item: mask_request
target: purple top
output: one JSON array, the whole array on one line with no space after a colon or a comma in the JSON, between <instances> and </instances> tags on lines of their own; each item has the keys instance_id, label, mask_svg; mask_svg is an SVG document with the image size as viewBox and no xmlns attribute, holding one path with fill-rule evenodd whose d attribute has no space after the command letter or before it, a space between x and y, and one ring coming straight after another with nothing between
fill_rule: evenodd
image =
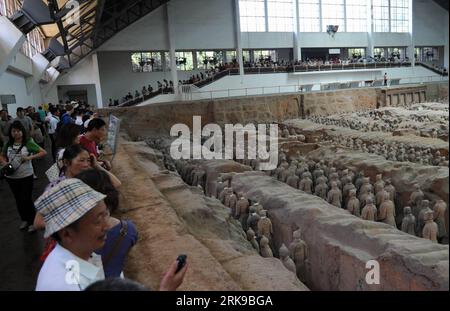
<instances>
[{"instance_id":1,"label":"purple top","mask_svg":"<svg viewBox=\"0 0 450 311\"><path fill-rule=\"evenodd\" d=\"M105 278L109 278L120 277L124 267L125 261L127 257L129 251L135 244L137 242L138 234L137 230L133 222L129 220L124 220L127 224L127 230L126 234L123 238L114 254L106 264L105 263L106 257L109 257L109 255L117 243L116 242L119 237L122 226L122 222L118 224L109 230L107 234L107 238L105 243L102 249L95 252L102 256L103 266Z\"/></svg>"}]
</instances>

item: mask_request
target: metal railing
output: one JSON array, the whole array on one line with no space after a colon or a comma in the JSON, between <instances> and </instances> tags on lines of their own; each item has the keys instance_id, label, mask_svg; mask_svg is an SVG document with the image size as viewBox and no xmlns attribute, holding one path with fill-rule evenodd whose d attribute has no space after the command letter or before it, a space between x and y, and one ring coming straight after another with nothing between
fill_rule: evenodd
<instances>
[{"instance_id":1,"label":"metal railing","mask_svg":"<svg viewBox=\"0 0 450 311\"><path fill-rule=\"evenodd\" d=\"M327 91L349 89L368 88L379 87L392 87L401 85L430 83L433 82L448 81L448 77L440 76L421 76L423 77L400 78L389 79L387 86L384 85L384 81L379 79L375 80L361 80L349 81L307 84L288 85L284 85L260 87L240 88L219 90L203 91L192 91L184 96L185 100L193 100L210 99L232 97L242 97L262 95L273 95L287 93L307 93L323 91Z\"/></svg>"},{"instance_id":2,"label":"metal railing","mask_svg":"<svg viewBox=\"0 0 450 311\"><path fill-rule=\"evenodd\" d=\"M257 95L291 93L303 93L344 89L352 89L364 87L380 87L384 86L384 81L379 79L372 80L340 81L321 83L289 85L284 85L265 87L259 87L205 91L201 91L201 88L227 76L235 75L239 75L239 68L230 68L222 71L212 76L193 84L187 84L179 86L179 90L182 95L183 100L189 100L208 99L230 97L253 96ZM411 63L396 63L384 62L382 63L374 63L364 64L358 63L343 65L299 66L260 67L256 68L244 68L245 74L265 74L274 73L307 72L342 70L367 69L377 68L382 69L390 68L411 67ZM388 86L394 86L402 84L417 84L444 81L446 75L430 76L404 78L390 78ZM132 99L119 105L121 107L133 106L164 93L159 92L155 92L150 95ZM417 61L415 65L422 65L429 69L433 69ZM294 71L303 69L305 71ZM443 72L436 72L440 74Z\"/></svg>"},{"instance_id":3,"label":"metal railing","mask_svg":"<svg viewBox=\"0 0 450 311\"><path fill-rule=\"evenodd\" d=\"M412 66L411 62L396 63L390 62L375 62L371 63L358 63L340 64L316 65L312 66L306 65L296 65L292 66L292 72L309 72L322 71L345 70L372 69L386 69L393 68L410 67Z\"/></svg>"}]
</instances>

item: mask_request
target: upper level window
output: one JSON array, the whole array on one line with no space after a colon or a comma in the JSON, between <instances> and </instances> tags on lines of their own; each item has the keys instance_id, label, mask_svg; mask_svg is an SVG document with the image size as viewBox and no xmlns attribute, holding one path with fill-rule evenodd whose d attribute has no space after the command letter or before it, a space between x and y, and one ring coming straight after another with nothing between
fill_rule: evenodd
<instances>
[{"instance_id":1,"label":"upper level window","mask_svg":"<svg viewBox=\"0 0 450 311\"><path fill-rule=\"evenodd\" d=\"M265 5L265 0L239 0L240 22L242 32L266 32Z\"/></svg>"},{"instance_id":2,"label":"upper level window","mask_svg":"<svg viewBox=\"0 0 450 311\"><path fill-rule=\"evenodd\" d=\"M346 0L346 32L367 32L367 5L366 1L356 0Z\"/></svg>"},{"instance_id":3,"label":"upper level window","mask_svg":"<svg viewBox=\"0 0 450 311\"><path fill-rule=\"evenodd\" d=\"M389 18L389 0L373 0L373 24L374 28L373 31L376 32L388 32L390 31L389 26L390 23Z\"/></svg>"},{"instance_id":4,"label":"upper level window","mask_svg":"<svg viewBox=\"0 0 450 311\"><path fill-rule=\"evenodd\" d=\"M140 52L138 53L133 53L131 57L132 59L132 64L133 72L156 72L163 71L162 61L162 57L161 52Z\"/></svg>"},{"instance_id":5,"label":"upper level window","mask_svg":"<svg viewBox=\"0 0 450 311\"><path fill-rule=\"evenodd\" d=\"M293 32L294 30L293 23L294 19L293 14L293 4L292 0L268 0L268 27L270 32Z\"/></svg>"},{"instance_id":6,"label":"upper level window","mask_svg":"<svg viewBox=\"0 0 450 311\"><path fill-rule=\"evenodd\" d=\"M298 0L299 6L300 30L302 32L320 32L320 4L319 0Z\"/></svg>"},{"instance_id":7,"label":"upper level window","mask_svg":"<svg viewBox=\"0 0 450 311\"><path fill-rule=\"evenodd\" d=\"M322 31L325 32L327 31L327 25L339 25L339 31L345 31L344 8L344 0L322 0Z\"/></svg>"},{"instance_id":8,"label":"upper level window","mask_svg":"<svg viewBox=\"0 0 450 311\"><path fill-rule=\"evenodd\" d=\"M391 4L391 9L390 13L391 21L391 32L409 32L409 0L390 0Z\"/></svg>"},{"instance_id":9,"label":"upper level window","mask_svg":"<svg viewBox=\"0 0 450 311\"><path fill-rule=\"evenodd\" d=\"M194 69L193 58L193 52L176 52L176 60L177 70L185 71L189 71Z\"/></svg>"},{"instance_id":10,"label":"upper level window","mask_svg":"<svg viewBox=\"0 0 450 311\"><path fill-rule=\"evenodd\" d=\"M223 52L219 51L197 51L196 56L197 54L197 68L200 69L209 69L214 68L219 65L223 63Z\"/></svg>"}]
</instances>

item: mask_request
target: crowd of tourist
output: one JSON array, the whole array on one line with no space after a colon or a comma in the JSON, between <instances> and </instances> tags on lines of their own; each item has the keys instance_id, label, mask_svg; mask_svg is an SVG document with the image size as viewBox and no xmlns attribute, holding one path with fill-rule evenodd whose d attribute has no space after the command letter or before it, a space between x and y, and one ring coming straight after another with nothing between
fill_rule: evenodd
<instances>
[{"instance_id":1,"label":"crowd of tourist","mask_svg":"<svg viewBox=\"0 0 450 311\"><path fill-rule=\"evenodd\" d=\"M157 95L164 94L174 94L174 84L172 80L163 79L162 82L158 80L156 83L156 89L150 84L147 86L143 86L140 91L135 89L134 94L129 92L119 100L120 99L109 99L108 106L111 107L123 105L128 107L127 103L134 102L141 102L151 98ZM212 78L216 75L227 70L234 68L239 65L236 63L223 63L225 64L220 64L197 74L193 74L187 79L178 81L178 85L187 85L194 84L205 81Z\"/></svg>"},{"instance_id":2,"label":"crowd of tourist","mask_svg":"<svg viewBox=\"0 0 450 311\"><path fill-rule=\"evenodd\" d=\"M0 133L1 152L0 157L0 178L6 180L13 195L21 222L18 229L32 234L39 230L44 230L45 248L40 258L42 265L37 281L36 291L76 291L105 286L111 282L106 280L116 280L114 284L125 284L123 270L129 251L138 242L138 230L132 221L117 218L113 216L120 205L119 194L121 182L111 171L112 165L104 152L102 144L107 135L107 123L89 108L86 103L72 101L58 105L48 104L40 106L37 113L33 107L17 108L17 118L11 118L5 110L1 110ZM176 290L182 282L187 268L187 264L177 273L178 262L174 260L160 283L160 290ZM42 178L48 179L47 187L37 200L33 201L34 180ZM52 166L43 168L46 176L36 176L35 166L46 164L41 161L34 161L47 156L53 162Z\"/></svg>"}]
</instances>

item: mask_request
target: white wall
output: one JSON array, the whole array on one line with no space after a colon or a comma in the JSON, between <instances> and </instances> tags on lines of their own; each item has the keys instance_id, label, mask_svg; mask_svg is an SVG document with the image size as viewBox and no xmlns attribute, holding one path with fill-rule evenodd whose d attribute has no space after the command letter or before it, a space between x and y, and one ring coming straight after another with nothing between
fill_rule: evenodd
<instances>
[{"instance_id":1,"label":"white wall","mask_svg":"<svg viewBox=\"0 0 450 311\"><path fill-rule=\"evenodd\" d=\"M288 48L293 48L294 42L294 34L292 33L276 32L278 33L270 32L245 32L241 34L242 45L243 49L265 49Z\"/></svg>"},{"instance_id":2,"label":"white wall","mask_svg":"<svg viewBox=\"0 0 450 311\"><path fill-rule=\"evenodd\" d=\"M0 76L0 95L15 95L16 101L16 105L8 105L8 112L15 117L17 107L25 107L32 106L37 107L44 103L40 87L36 86L29 95L27 92L26 78L32 75L32 66L31 59L19 52L14 58L12 63L8 66L8 70L4 74Z\"/></svg>"},{"instance_id":3,"label":"white wall","mask_svg":"<svg viewBox=\"0 0 450 311\"><path fill-rule=\"evenodd\" d=\"M25 107L32 106L36 107L43 104L43 99L39 87L34 88L33 92L31 94L27 94L26 84L24 76L10 71L6 71L0 78L0 95L15 95L16 100L16 104L8 105L8 111L11 116L16 117L16 109L19 107Z\"/></svg>"},{"instance_id":4,"label":"white wall","mask_svg":"<svg viewBox=\"0 0 450 311\"><path fill-rule=\"evenodd\" d=\"M373 41L374 47L407 47L410 43L410 34L408 33L373 33Z\"/></svg>"},{"instance_id":5,"label":"white wall","mask_svg":"<svg viewBox=\"0 0 450 311\"><path fill-rule=\"evenodd\" d=\"M12 63L9 65L8 70L18 73L26 77L31 76L32 74L32 60L20 52L14 57L14 58Z\"/></svg>"},{"instance_id":6,"label":"white wall","mask_svg":"<svg viewBox=\"0 0 450 311\"><path fill-rule=\"evenodd\" d=\"M176 49L180 50L187 49L226 49L235 48L234 19L232 0L172 0L169 2L171 19L176 22L172 25L175 36L174 41Z\"/></svg>"},{"instance_id":7,"label":"white wall","mask_svg":"<svg viewBox=\"0 0 450 311\"><path fill-rule=\"evenodd\" d=\"M174 23L172 26L175 36L174 40L177 50L202 49L235 49L234 20L231 0L173 0L169 2L171 16ZM164 5L159 8L125 29L106 42L98 51L125 51L165 50L169 50L169 46L166 14Z\"/></svg>"},{"instance_id":8,"label":"white wall","mask_svg":"<svg viewBox=\"0 0 450 311\"><path fill-rule=\"evenodd\" d=\"M96 64L93 59L94 55L90 55L84 59L73 68L68 73L60 75L60 76L50 90L45 90L43 95L46 102L51 102L57 104L59 100L63 100L63 98L60 98L58 92L58 87L73 86L77 86L83 90L83 85L95 85L95 88L100 88L100 83L98 78L98 74L96 68ZM98 102L97 95L93 96L86 86L86 91L88 91L88 104L98 107ZM102 101L106 104L108 102ZM98 90L96 89L96 94Z\"/></svg>"},{"instance_id":9,"label":"white wall","mask_svg":"<svg viewBox=\"0 0 450 311\"><path fill-rule=\"evenodd\" d=\"M340 32L336 33L335 37L333 38L326 33L299 33L300 47L303 48L331 47L339 48L340 47L364 47L368 45L368 40L367 33L350 33Z\"/></svg>"},{"instance_id":10,"label":"white wall","mask_svg":"<svg viewBox=\"0 0 450 311\"><path fill-rule=\"evenodd\" d=\"M413 0L413 10L414 16L413 20L414 36L415 46L428 46L443 45L447 37L448 39L448 32L446 35L445 29L448 30L448 26L449 13L433 1L427 0Z\"/></svg>"},{"instance_id":11,"label":"white wall","mask_svg":"<svg viewBox=\"0 0 450 311\"><path fill-rule=\"evenodd\" d=\"M154 50L169 50L169 43L167 33L167 28L166 26L167 22L164 5L162 6L115 35L100 47L97 51L122 51L126 50L128 51L133 50L137 51Z\"/></svg>"}]
</instances>

